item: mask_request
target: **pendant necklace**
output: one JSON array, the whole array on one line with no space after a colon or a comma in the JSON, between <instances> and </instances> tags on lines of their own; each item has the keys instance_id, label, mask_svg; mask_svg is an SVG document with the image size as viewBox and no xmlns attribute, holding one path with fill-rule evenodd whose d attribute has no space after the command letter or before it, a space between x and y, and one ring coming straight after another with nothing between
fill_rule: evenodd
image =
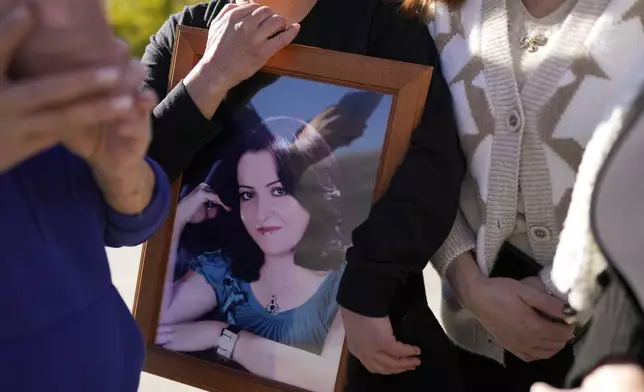
<instances>
[{"instance_id":1,"label":"pendant necklace","mask_svg":"<svg viewBox=\"0 0 644 392\"><path fill-rule=\"evenodd\" d=\"M279 315L281 311L277 298L277 294L274 290L273 292L272 290L271 299L266 307L266 309L267 313L271 316L275 316ZM283 293L285 292L297 283L297 280L294 280L292 283L282 289L281 292Z\"/></svg>"},{"instance_id":2,"label":"pendant necklace","mask_svg":"<svg viewBox=\"0 0 644 392\"><path fill-rule=\"evenodd\" d=\"M269 303L266 308L266 309L270 316L277 316L280 312L280 308L278 303L277 302L276 295L272 293L272 297Z\"/></svg>"}]
</instances>

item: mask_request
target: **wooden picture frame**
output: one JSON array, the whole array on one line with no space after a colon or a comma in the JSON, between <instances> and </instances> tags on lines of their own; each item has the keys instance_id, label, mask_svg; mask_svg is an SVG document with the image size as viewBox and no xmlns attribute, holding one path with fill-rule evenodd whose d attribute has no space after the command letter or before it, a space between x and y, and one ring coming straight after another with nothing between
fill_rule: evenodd
<instances>
[{"instance_id":1,"label":"wooden picture frame","mask_svg":"<svg viewBox=\"0 0 644 392\"><path fill-rule=\"evenodd\" d=\"M385 94L392 98L373 191L370 197L372 201L382 195L407 150L411 134L421 118L432 75L432 68L423 66L331 51L298 45L290 45L275 55L260 72L324 83L329 85L350 87ZM161 229L144 245L140 267L133 312L147 346L147 358L144 370L149 373L209 391L228 392L259 392L302 391L306 390L256 376L252 374L162 348L155 344L171 241L175 214L181 189L181 179L173 184L173 207L169 217ZM207 40L207 30L182 26L178 27L169 80L169 89L173 88L188 74L204 53ZM347 354L344 344L338 366L338 372L333 390L340 392L345 384L345 373Z\"/></svg>"}]
</instances>

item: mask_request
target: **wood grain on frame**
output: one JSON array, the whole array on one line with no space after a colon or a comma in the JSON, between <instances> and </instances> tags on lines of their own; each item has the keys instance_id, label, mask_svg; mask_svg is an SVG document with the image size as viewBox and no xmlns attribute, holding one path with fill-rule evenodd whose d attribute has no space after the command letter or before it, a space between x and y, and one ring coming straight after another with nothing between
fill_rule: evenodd
<instances>
[{"instance_id":1,"label":"wood grain on frame","mask_svg":"<svg viewBox=\"0 0 644 392\"><path fill-rule=\"evenodd\" d=\"M337 52L299 45L290 45L275 55L261 71L265 72L390 94L393 99L374 192L374 200L382 196L398 166L404 157L413 130L420 121L431 79L432 68L418 65ZM168 218L160 230L144 244L133 310L136 319L148 348L144 371L213 392L294 392L303 390L183 354L162 349L155 345L155 340L174 220L181 184L180 177L173 185L173 204ZM204 54L208 30L179 25L177 31L169 80L169 91L185 77ZM337 376L335 392L340 392L344 388L347 352L345 343Z\"/></svg>"}]
</instances>

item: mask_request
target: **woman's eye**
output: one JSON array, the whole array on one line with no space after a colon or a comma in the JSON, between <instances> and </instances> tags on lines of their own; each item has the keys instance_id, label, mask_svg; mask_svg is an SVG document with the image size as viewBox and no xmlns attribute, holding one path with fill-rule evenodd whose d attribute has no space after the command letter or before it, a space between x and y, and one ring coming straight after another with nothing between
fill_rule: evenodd
<instances>
[{"instance_id":1,"label":"woman's eye","mask_svg":"<svg viewBox=\"0 0 644 392\"><path fill-rule=\"evenodd\" d=\"M240 195L240 199L243 200L251 200L253 198L253 194L250 192L241 192Z\"/></svg>"},{"instance_id":2,"label":"woman's eye","mask_svg":"<svg viewBox=\"0 0 644 392\"><path fill-rule=\"evenodd\" d=\"M273 188L272 194L275 196L283 196L287 194L286 189L284 188L275 188L274 190Z\"/></svg>"}]
</instances>

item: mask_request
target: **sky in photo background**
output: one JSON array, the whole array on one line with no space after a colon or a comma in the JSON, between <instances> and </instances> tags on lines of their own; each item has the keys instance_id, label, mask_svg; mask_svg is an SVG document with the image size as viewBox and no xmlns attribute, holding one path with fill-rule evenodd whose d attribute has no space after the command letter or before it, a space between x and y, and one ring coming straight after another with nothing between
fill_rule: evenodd
<instances>
[{"instance_id":1,"label":"sky in photo background","mask_svg":"<svg viewBox=\"0 0 644 392\"><path fill-rule=\"evenodd\" d=\"M307 121L311 119L330 106L337 104L345 94L364 90L343 86L335 85L299 78L282 76L274 83L264 88L253 97L251 103L261 118L276 116L291 116ZM357 154L380 151L386 131L391 106L393 100L391 95L383 94L382 99L367 122L367 127L362 137L357 139L350 145L333 151L336 157L350 153ZM287 97L283 99L275 99L276 96Z\"/></svg>"}]
</instances>

